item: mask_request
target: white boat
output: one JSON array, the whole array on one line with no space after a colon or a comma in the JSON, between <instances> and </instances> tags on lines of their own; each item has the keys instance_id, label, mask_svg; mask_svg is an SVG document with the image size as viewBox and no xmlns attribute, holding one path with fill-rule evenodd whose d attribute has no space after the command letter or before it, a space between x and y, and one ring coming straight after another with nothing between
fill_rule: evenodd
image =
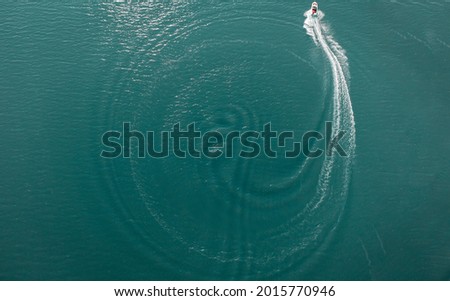
<instances>
[{"instance_id":1,"label":"white boat","mask_svg":"<svg viewBox=\"0 0 450 301\"><path fill-rule=\"evenodd\" d=\"M319 16L318 15L318 4L317 2L313 2L311 6L311 15L315 17Z\"/></svg>"}]
</instances>

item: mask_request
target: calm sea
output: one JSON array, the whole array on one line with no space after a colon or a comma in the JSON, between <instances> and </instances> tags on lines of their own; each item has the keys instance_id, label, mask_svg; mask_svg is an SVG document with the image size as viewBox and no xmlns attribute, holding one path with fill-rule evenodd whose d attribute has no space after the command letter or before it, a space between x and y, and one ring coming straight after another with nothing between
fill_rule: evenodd
<instances>
[{"instance_id":1,"label":"calm sea","mask_svg":"<svg viewBox=\"0 0 450 301\"><path fill-rule=\"evenodd\" d=\"M450 110L450 1L319 1L320 16L314 19L304 14L310 7L309 1L196 1L41 1L6 1L0 8L0 280L450 280L450 141L448 137ZM268 122L275 132L289 131L293 136L284 147L272 142L277 158L263 154L243 159L238 153L249 148L238 143L230 147L232 158L176 157L170 144L167 158L139 157L138 138L132 138L130 158L101 158L101 152L113 150L102 144L102 134L115 130L122 138L109 140L123 148L124 122L134 131L154 131L156 149L163 147L159 133L171 130L177 123L183 131L192 123L200 133L211 132L225 136L232 132L261 132ZM327 122L332 128L332 137L342 131L341 145L346 155L337 154L288 158L282 153L309 132L326 136ZM312 150L324 149L326 140L315 135L310 146ZM202 140L194 139L193 146L202 151ZM249 142L263 143L260 135ZM220 140L211 149L220 150Z\"/></svg>"}]
</instances>

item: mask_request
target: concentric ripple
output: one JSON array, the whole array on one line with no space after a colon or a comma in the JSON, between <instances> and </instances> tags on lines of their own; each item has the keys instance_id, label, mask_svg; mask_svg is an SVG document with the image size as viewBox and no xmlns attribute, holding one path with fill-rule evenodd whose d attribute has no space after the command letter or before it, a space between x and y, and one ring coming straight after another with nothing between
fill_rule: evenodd
<instances>
[{"instance_id":1,"label":"concentric ripple","mask_svg":"<svg viewBox=\"0 0 450 301\"><path fill-rule=\"evenodd\" d=\"M273 6L262 3L249 12L236 3L203 6L181 3L173 7L161 4L134 6L110 5L103 7L108 31L105 43L121 43L124 51L116 55L118 74L111 87L117 93L112 97L119 103L127 95L129 118L136 130L168 130L178 122L183 128L193 121L202 132L214 130L225 134L231 131L262 130L264 123L271 122L275 131L291 130L300 135L309 130L324 131L324 123L331 118L336 129L349 130L351 138L344 143L353 157L354 135L347 96L345 65L337 73L332 63L333 91L330 87L327 59L312 51L301 31L300 16L287 17L288 11L273 11ZM134 220L133 228L142 241L142 253L158 253L162 261L167 260L166 269L183 275L210 276L245 279L285 275L286 271L297 269L314 255L332 233L344 208L349 181L350 159L337 157L310 159L302 157L294 159L258 157L254 159L232 158L205 159L171 157L163 159L130 159L130 169L139 200L124 197L124 188L117 184L110 185L120 197L117 201L124 218ZM110 124L114 128L125 114L116 110L113 105L109 113ZM336 56L337 46L322 38L324 45ZM155 238L154 221L167 238ZM109 175L111 183L119 182L120 174ZM338 58L331 62L342 63Z\"/></svg>"}]
</instances>

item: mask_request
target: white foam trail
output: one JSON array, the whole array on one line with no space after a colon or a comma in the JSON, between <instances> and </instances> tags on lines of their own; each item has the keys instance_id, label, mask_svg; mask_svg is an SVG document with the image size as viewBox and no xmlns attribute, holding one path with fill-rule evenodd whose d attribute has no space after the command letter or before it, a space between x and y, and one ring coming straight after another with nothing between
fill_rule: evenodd
<instances>
[{"instance_id":1,"label":"white foam trail","mask_svg":"<svg viewBox=\"0 0 450 301\"><path fill-rule=\"evenodd\" d=\"M317 46L321 48L330 64L333 80L333 123L332 138L336 135L339 130L343 130L347 132L340 142L344 149L347 153L348 157L343 159L341 166L336 166L338 159L336 154L330 157L326 157L323 164L320 175L318 189L318 198L315 202L314 209L318 208L328 195L335 200L346 198L350 179L351 167L356 145L355 142L355 125L348 83L350 76L347 57L344 50L334 39L326 25L321 22L325 14L320 10L318 17L312 17L310 9L303 15L305 16L304 27L308 35L310 35ZM330 187L330 179L334 169L336 174L342 172L343 182L341 187ZM336 170L340 167L342 167L342 170Z\"/></svg>"}]
</instances>

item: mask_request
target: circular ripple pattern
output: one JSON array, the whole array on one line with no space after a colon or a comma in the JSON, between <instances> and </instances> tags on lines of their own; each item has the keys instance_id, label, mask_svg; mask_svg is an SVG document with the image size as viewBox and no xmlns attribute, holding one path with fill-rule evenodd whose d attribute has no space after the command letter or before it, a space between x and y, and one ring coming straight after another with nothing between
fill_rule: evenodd
<instances>
[{"instance_id":1,"label":"circular ripple pattern","mask_svg":"<svg viewBox=\"0 0 450 301\"><path fill-rule=\"evenodd\" d=\"M260 5L254 10L241 10L239 4L223 4L209 7L181 4L170 7L156 4L127 7L120 5L106 6L107 20L115 22L108 29L111 39L105 42L123 43L123 52L116 57L121 76L115 80L118 101L126 94L133 128L141 130L170 130L177 122L184 128L194 121L197 129L203 131L219 131L225 135L231 131L262 130L264 124L270 121L275 130L292 130L301 136L307 130L323 130L325 121L333 116L333 107L328 103L331 96L330 77L325 60L312 50L314 46L302 32L302 16L287 18L288 11L273 12L273 6ZM126 218L139 220L134 229L141 236L143 248L150 248L159 253L162 261L167 260L166 269L185 275L217 276L242 279L265 278L284 273L311 259L328 238L336 226L345 204L344 198L333 194L333 187L345 185L343 163L335 162L333 169L324 178L322 169L326 161L322 158L270 159L262 155L256 159L231 158L205 159L184 158L146 159L130 158L130 167L134 184L141 199L133 200L121 197L119 206ZM163 240L154 239L153 221L168 236ZM113 106L110 113L111 124L116 124L119 114ZM113 190L124 190L118 185L113 185ZM112 176L111 182L117 182L117 174ZM234 154L241 150L235 146Z\"/></svg>"}]
</instances>

